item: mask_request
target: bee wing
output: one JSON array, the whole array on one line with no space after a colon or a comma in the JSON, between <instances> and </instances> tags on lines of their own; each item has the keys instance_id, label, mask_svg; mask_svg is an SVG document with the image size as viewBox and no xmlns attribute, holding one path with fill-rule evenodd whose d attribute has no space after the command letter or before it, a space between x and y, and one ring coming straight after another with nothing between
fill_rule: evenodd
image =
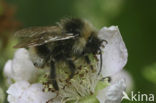
<instances>
[{"instance_id":1,"label":"bee wing","mask_svg":"<svg viewBox=\"0 0 156 103\"><path fill-rule=\"evenodd\" d=\"M42 45L49 42L54 42L56 41L70 39L76 37L71 33L69 33L63 34L61 30L61 29L55 26L51 26L53 27L35 27L23 29L19 31L18 30L15 34L15 36L22 38L23 40L13 47L16 48L30 47Z\"/></svg>"},{"instance_id":2,"label":"bee wing","mask_svg":"<svg viewBox=\"0 0 156 103\"><path fill-rule=\"evenodd\" d=\"M44 27L31 27L20 30L16 32L15 33L16 38L17 37L24 38L28 38L38 35L45 33L47 33L48 31L48 33L57 31L60 29L56 26L46 26Z\"/></svg>"}]
</instances>

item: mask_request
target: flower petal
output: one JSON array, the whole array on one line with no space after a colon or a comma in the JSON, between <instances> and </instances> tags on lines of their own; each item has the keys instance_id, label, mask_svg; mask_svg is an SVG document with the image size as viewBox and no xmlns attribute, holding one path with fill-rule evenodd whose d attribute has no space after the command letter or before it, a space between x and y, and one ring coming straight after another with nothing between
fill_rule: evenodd
<instances>
[{"instance_id":1,"label":"flower petal","mask_svg":"<svg viewBox=\"0 0 156 103\"><path fill-rule=\"evenodd\" d=\"M43 92L42 89L42 84L38 83L35 84L33 84L23 93L22 98L21 98L17 101L20 103L45 103L52 98L53 98L57 95L51 92Z\"/></svg>"},{"instance_id":2,"label":"flower petal","mask_svg":"<svg viewBox=\"0 0 156 103\"><path fill-rule=\"evenodd\" d=\"M104 77L112 75L116 73L122 69L125 65L127 63L127 59L128 55L126 47L122 38L119 30L117 26L112 26L108 28L106 27L102 28L99 32L99 38L100 38L107 41L108 43L109 44L104 44L105 42L103 42L103 46L104 45L105 45L105 48L101 48L103 53L103 57L102 55L103 61L103 65L102 72L101 72L103 76Z\"/></svg>"},{"instance_id":3,"label":"flower petal","mask_svg":"<svg viewBox=\"0 0 156 103\"><path fill-rule=\"evenodd\" d=\"M19 97L20 99L24 91L28 88L29 88L30 84L28 82L24 81L21 81L17 82L11 85L7 91L8 95L9 93L8 100L10 103L15 103L13 102L17 103L16 102Z\"/></svg>"},{"instance_id":4,"label":"flower petal","mask_svg":"<svg viewBox=\"0 0 156 103\"><path fill-rule=\"evenodd\" d=\"M8 60L5 65L4 68L4 75L9 78L11 78L12 74L12 60Z\"/></svg>"},{"instance_id":5,"label":"flower petal","mask_svg":"<svg viewBox=\"0 0 156 103\"><path fill-rule=\"evenodd\" d=\"M30 59L29 54L29 52L24 48L21 48L17 49L17 50L14 55L14 58L17 59Z\"/></svg>"},{"instance_id":6,"label":"flower petal","mask_svg":"<svg viewBox=\"0 0 156 103\"><path fill-rule=\"evenodd\" d=\"M31 85L29 82L25 81L19 81L14 84L12 84L9 88L7 92L8 94L8 99L9 103L46 103L46 101L48 101L50 99L55 97L56 95L55 93L49 92L43 92L42 89L43 88L42 85L43 84L37 83Z\"/></svg>"},{"instance_id":7,"label":"flower petal","mask_svg":"<svg viewBox=\"0 0 156 103\"><path fill-rule=\"evenodd\" d=\"M23 48L19 49L15 52L15 54L14 58L12 62L12 67L13 73L12 71L13 76L12 78L16 81L26 80L27 81L32 82L36 79L37 75L37 70L33 64L29 57L29 54L27 50Z\"/></svg>"},{"instance_id":8,"label":"flower petal","mask_svg":"<svg viewBox=\"0 0 156 103\"><path fill-rule=\"evenodd\" d=\"M130 92L133 88L134 84L133 86L133 81L131 76L127 71L123 70L119 72L114 75L111 76L111 84L115 83L117 81L122 79L122 77L125 81L127 87L126 88L126 92Z\"/></svg>"},{"instance_id":9,"label":"flower petal","mask_svg":"<svg viewBox=\"0 0 156 103\"><path fill-rule=\"evenodd\" d=\"M101 91L100 90L97 96L97 100L98 99L100 103L120 103L123 96L123 91L124 91L126 87L124 79L121 80L107 87Z\"/></svg>"}]
</instances>

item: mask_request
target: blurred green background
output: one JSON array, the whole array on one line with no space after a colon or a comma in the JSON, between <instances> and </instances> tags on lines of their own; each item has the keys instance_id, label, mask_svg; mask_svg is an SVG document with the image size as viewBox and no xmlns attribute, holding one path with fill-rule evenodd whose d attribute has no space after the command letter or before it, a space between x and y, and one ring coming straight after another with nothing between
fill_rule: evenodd
<instances>
[{"instance_id":1,"label":"blurred green background","mask_svg":"<svg viewBox=\"0 0 156 103\"><path fill-rule=\"evenodd\" d=\"M104 26L118 25L128 50L129 55L128 62L125 68L131 75L134 81L134 91L139 92L146 94L156 94L156 52L156 1L154 0L4 0L0 2L0 84L4 89L3 82L4 79L2 75L2 71L4 64L8 59L12 57L14 49L13 50L12 46L17 41L13 39L12 32L20 28L32 26L36 26L53 25L63 17L78 17L87 19L93 23L97 29L99 29ZM6 23L2 23L5 19ZM5 12L8 14L4 16ZM5 25L8 23L9 27Z\"/></svg>"}]
</instances>

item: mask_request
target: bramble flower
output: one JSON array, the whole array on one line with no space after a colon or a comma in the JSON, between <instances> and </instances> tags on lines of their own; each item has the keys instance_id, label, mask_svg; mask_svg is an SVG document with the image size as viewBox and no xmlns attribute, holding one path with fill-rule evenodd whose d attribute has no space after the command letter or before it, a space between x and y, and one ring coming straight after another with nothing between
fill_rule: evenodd
<instances>
[{"instance_id":1,"label":"bramble flower","mask_svg":"<svg viewBox=\"0 0 156 103\"><path fill-rule=\"evenodd\" d=\"M126 88L126 84L125 80L122 76L117 78L118 79L113 79L114 76L122 70L125 65L127 61L127 50L120 34L118 27L114 26L108 28L104 27L99 32L99 38L106 40L108 44L102 44L106 47L104 48L101 47L103 54L102 59L103 57L103 67L100 75L98 75L100 61L96 60L93 55L89 55L89 57L93 66L93 70L91 70L89 65L85 64L81 65L79 60L74 61L78 68L80 64L81 67L74 77L67 83L66 80L68 78L68 74L64 70L67 68L61 68L57 70L57 80L59 88L59 91L54 91L52 84L48 84L48 80L49 72L47 71L42 72L38 73L39 71L34 67L32 62L30 59L29 54L27 50L22 48L17 50L13 59L8 61L5 66L4 71L5 76L13 80L13 84L11 84L7 91L8 95L8 99L9 103L45 103L49 100L49 103L120 103L124 92ZM108 77L112 77L113 82L109 82ZM36 80L38 77L39 81Z\"/></svg>"}]
</instances>

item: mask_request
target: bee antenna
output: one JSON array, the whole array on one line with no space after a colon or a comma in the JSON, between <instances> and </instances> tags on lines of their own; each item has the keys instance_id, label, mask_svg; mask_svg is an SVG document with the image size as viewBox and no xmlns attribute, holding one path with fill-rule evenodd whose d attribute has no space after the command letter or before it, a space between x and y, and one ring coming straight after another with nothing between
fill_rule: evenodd
<instances>
[{"instance_id":1,"label":"bee antenna","mask_svg":"<svg viewBox=\"0 0 156 103\"><path fill-rule=\"evenodd\" d=\"M99 47L100 55L100 69L98 73L99 76L102 70L102 63L103 61L102 56L102 52L100 48Z\"/></svg>"}]
</instances>

